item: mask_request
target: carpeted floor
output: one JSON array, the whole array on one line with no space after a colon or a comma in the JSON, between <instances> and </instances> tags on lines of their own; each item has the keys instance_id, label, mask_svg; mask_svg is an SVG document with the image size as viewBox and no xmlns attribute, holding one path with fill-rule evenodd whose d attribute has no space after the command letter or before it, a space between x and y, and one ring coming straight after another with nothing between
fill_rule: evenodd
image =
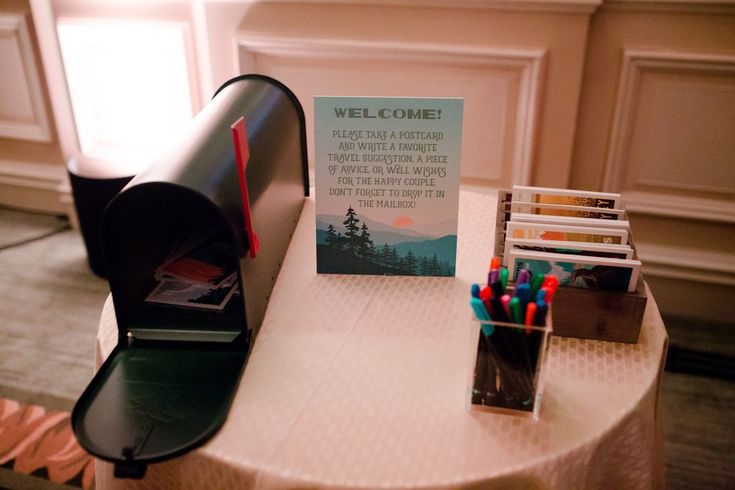
<instances>
[{"instance_id":1,"label":"carpeted floor","mask_svg":"<svg viewBox=\"0 0 735 490\"><path fill-rule=\"evenodd\" d=\"M0 284L0 431L0 488L33 489L93 488L94 483L94 460L77 445L70 426L70 409L93 375L93 353L99 312L109 292L107 282L90 273L86 261L86 254L80 234L70 229L67 219L0 208L0 268L3 272Z\"/></svg>"},{"instance_id":2,"label":"carpeted floor","mask_svg":"<svg viewBox=\"0 0 735 490\"><path fill-rule=\"evenodd\" d=\"M723 489L735 489L735 382L690 374L666 372L663 380L662 393L665 421L665 443L668 490Z\"/></svg>"},{"instance_id":3,"label":"carpeted floor","mask_svg":"<svg viewBox=\"0 0 735 490\"><path fill-rule=\"evenodd\" d=\"M67 221L51 217L0 209L0 313L0 400L0 416L14 414L46 421L49 431L35 431L46 435L33 440L55 440L68 430L68 413L93 374L94 346L100 311L109 292L106 281L95 276L89 271L82 239L78 232L68 229ZM725 369L711 375L705 370L691 375L690 363L682 363L677 372L667 371L663 379L662 396L668 488L673 490L735 488L735 382ZM0 488L65 488L50 481L49 467L36 467L33 478L13 469L13 462L0 460ZM731 328L719 327L708 331L710 345L717 345L725 366L731 365L733 348ZM685 347L695 341L674 328L669 329L671 345ZM70 485L91 484L90 466L81 465ZM39 463L27 463L23 456L21 468L25 470ZM4 436L0 424L0 459ZM78 465L70 453L64 453ZM705 334L700 328L698 338ZM50 420L60 422L57 427Z\"/></svg>"},{"instance_id":4,"label":"carpeted floor","mask_svg":"<svg viewBox=\"0 0 735 490\"><path fill-rule=\"evenodd\" d=\"M63 230L69 229L69 222L64 218L42 214L24 212L5 208L0 208L0 250L11 248L51 235Z\"/></svg>"},{"instance_id":5,"label":"carpeted floor","mask_svg":"<svg viewBox=\"0 0 735 490\"><path fill-rule=\"evenodd\" d=\"M2 314L0 321L0 397L36 404L52 409L70 410L76 399L93 375L94 345L100 310L109 292L108 283L89 272L82 240L78 232L70 229L65 221L40 215L27 214L25 221L19 220L17 211L0 210L0 268L3 272L0 284L0 303ZM28 242L35 232L38 239Z\"/></svg>"}]
</instances>

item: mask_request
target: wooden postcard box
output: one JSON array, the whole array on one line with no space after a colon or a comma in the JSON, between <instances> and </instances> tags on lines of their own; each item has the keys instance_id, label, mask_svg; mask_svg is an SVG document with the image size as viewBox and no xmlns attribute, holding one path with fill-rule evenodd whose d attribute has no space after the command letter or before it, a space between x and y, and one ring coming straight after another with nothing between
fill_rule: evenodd
<instances>
[{"instance_id":1,"label":"wooden postcard box","mask_svg":"<svg viewBox=\"0 0 735 490\"><path fill-rule=\"evenodd\" d=\"M596 291L572 287L559 287L554 300L554 335L630 343L637 342L647 299L646 287L642 278L638 283L636 291L631 293L624 293L604 291Z\"/></svg>"},{"instance_id":2,"label":"wooden postcard box","mask_svg":"<svg viewBox=\"0 0 735 490\"><path fill-rule=\"evenodd\" d=\"M647 289L641 273L635 292L619 292L603 291L572 287L559 287L553 300L554 322L553 335L629 343L637 343L647 300ZM496 230L495 255L503 258L504 250L506 224L510 217L510 201L513 193L508 190L499 190L498 195ZM631 239L631 247L635 249Z\"/></svg>"}]
</instances>

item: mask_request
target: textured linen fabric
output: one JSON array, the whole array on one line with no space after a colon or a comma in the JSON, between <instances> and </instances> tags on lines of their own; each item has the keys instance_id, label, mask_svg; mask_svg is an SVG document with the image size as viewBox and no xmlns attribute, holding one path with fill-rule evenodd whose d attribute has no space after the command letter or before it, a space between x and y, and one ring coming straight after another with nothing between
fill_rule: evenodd
<instances>
[{"instance_id":1,"label":"textured linen fabric","mask_svg":"<svg viewBox=\"0 0 735 490\"><path fill-rule=\"evenodd\" d=\"M483 281L493 251L496 196L462 190L460 198L457 273L455 278L316 275L314 200L308 198L225 426L213 439L199 449L168 462L151 465L143 481L113 479L111 465L97 461L98 488L551 488L661 488L664 482L661 432L657 403L668 337L651 294L637 345L552 337L543 379L545 387L540 419L467 411L466 398L472 355L472 322L468 302L471 283ZM103 310L98 338L98 362L109 354L116 341L116 324L110 299Z\"/></svg>"}]
</instances>

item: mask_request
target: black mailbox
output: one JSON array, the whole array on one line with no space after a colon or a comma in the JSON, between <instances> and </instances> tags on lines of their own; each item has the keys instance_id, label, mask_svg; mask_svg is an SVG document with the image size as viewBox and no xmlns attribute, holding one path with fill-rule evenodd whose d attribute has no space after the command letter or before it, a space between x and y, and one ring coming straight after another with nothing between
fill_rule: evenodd
<instances>
[{"instance_id":1,"label":"black mailbox","mask_svg":"<svg viewBox=\"0 0 735 490\"><path fill-rule=\"evenodd\" d=\"M224 422L256 334L264 317L268 300L309 189L303 109L292 92L276 80L258 75L243 75L224 84L196 118L180 146L132 180L110 203L103 216L101 237L119 332L117 345L79 399L72 413L72 424L80 444L93 455L115 463L115 476L142 478L147 464L168 459L195 448L213 435ZM243 132L242 116L248 129L246 139Z\"/></svg>"}]
</instances>

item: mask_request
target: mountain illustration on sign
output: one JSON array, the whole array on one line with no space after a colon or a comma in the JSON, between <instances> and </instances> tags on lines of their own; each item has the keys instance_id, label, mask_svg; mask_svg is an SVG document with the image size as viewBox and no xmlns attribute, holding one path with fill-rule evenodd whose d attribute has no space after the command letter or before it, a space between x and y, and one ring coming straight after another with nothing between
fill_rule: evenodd
<instances>
[{"instance_id":1,"label":"mountain illustration on sign","mask_svg":"<svg viewBox=\"0 0 735 490\"><path fill-rule=\"evenodd\" d=\"M368 217L357 214L351 204L343 216L331 215L316 215L317 257L317 273L330 273L390 275L453 276L455 272L456 246L457 239L456 234L445 232L452 229L452 222L439 223L426 227L404 227L413 221L408 217L400 217L393 221L397 226L372 220Z\"/></svg>"}]
</instances>

